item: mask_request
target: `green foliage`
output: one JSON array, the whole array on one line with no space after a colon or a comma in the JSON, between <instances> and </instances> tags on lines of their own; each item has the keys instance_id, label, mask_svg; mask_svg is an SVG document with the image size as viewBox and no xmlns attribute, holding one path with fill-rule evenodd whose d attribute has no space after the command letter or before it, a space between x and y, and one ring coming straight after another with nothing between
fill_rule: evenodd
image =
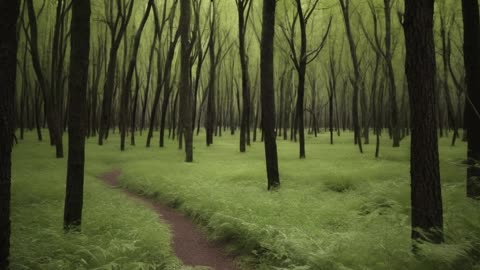
<instances>
[{"instance_id":1,"label":"green foliage","mask_svg":"<svg viewBox=\"0 0 480 270\"><path fill-rule=\"evenodd\" d=\"M25 141L15 147L13 164L12 255L12 270L21 269L50 269L54 270L65 269L90 269L105 270L128 269L148 270L157 269L180 269L180 264L170 249L171 236L167 226L158 222L157 215L143 206L127 199L125 195L104 185L95 176L109 169L109 165L87 162L85 184L84 213L81 233L65 234L62 228L63 220L63 206L66 170L66 160L57 160L51 154L51 150L47 144L34 142L34 133L28 133Z\"/></svg>"},{"instance_id":2,"label":"green foliage","mask_svg":"<svg viewBox=\"0 0 480 270\"><path fill-rule=\"evenodd\" d=\"M112 168L122 168L121 184L129 189L164 202L183 211L203 227L211 238L227 243L232 252L241 254L245 269L324 269L328 270L367 269L399 269L428 270L479 269L480 241L480 214L478 202L466 199L464 195L466 168L462 163L466 146L449 147L449 139L441 139L440 146L443 190L446 244L439 246L421 243L419 255L415 256L411 253L408 141L402 141L402 148L392 149L388 140L382 146L380 159L374 159L374 145L366 145L364 155L358 154L349 133L335 138L335 145L329 145L327 135L323 134L319 138L307 137L307 160L298 160L298 144L279 140L279 161L282 185L277 192L267 192L263 145L255 142L246 154L238 154L238 137L226 136L215 139L215 144L208 148L204 144L204 136L195 137L195 162L191 164L183 163L183 151L178 150L176 142L168 141L165 149L143 147L144 137L137 137L138 147L129 147L122 153L118 151L119 139L114 134L101 149L94 139L89 140L87 148L87 176L85 224L82 235L65 238L61 229L61 213L65 162L53 160L53 151L44 144L33 143L30 139L15 149L14 188L14 263L18 270L22 261L29 267L45 260L43 269L60 268L53 263L64 263L66 270L81 259L96 267L119 265L127 270L141 262L150 265L160 261L171 267L177 266L166 244L170 241L165 227L158 224L155 215L128 202L119 192L108 190L93 177ZM29 239L39 239L32 244Z\"/></svg>"}]
</instances>

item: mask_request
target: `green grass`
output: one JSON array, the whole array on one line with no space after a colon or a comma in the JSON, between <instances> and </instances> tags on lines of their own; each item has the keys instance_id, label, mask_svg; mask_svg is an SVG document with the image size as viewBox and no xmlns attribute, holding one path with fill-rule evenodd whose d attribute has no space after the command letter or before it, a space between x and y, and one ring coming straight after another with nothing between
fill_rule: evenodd
<instances>
[{"instance_id":1,"label":"green grass","mask_svg":"<svg viewBox=\"0 0 480 270\"><path fill-rule=\"evenodd\" d=\"M138 250L148 258L158 251L151 248L150 234L158 235L160 243L168 240L164 226L157 225L154 232L150 222L156 221L150 212L144 211L151 218L129 221L115 206L116 194L97 183L93 176L110 168L122 168L122 184L130 189L168 203L181 209L204 227L211 238L228 242L233 250L245 256L246 269L379 269L480 269L477 256L480 252L480 204L464 197L466 167L460 164L466 153L463 143L456 147L448 147L449 139L441 139L441 161L445 217L446 244L440 246L422 245L421 256L412 256L411 251L409 210L409 141L402 141L402 148L392 149L388 140L384 139L379 160L374 158L374 145L365 146L365 154L361 156L353 145L351 133L336 137L335 145L329 145L327 135L323 134L319 138L307 137L307 160L299 160L297 143L279 141L279 163L282 185L278 192L267 192L263 144L255 142L245 155L238 152L238 138L227 135L215 139L213 146L206 148L203 135L195 138L194 164L183 163L184 154L169 140L164 150L157 147L145 148L145 137L137 137L138 147L128 147L122 154L119 150L119 138L113 135L103 147L96 146L96 139L89 140L87 148L87 190L84 234L92 233L94 245L109 246L109 235L97 240L96 235L102 233L99 224L107 223L129 231L137 229ZM67 241L60 232L64 173L64 163L51 165L59 170L57 184L30 183L29 176L23 174L29 161L42 169L53 155L53 150L30 141L16 148L16 167L23 172L14 174L18 181L14 184L14 192L22 196L21 202L31 206L52 196L57 196L48 213L55 214L58 221L42 221L38 224L53 223L50 227L57 228L63 245ZM14 222L27 226L32 215L14 198ZM29 247L14 246L15 253L28 253L32 260L38 260L39 255L29 252ZM27 159L18 155L25 148L32 148L42 152ZM21 234L25 237L45 232L20 232L14 228L14 241ZM105 212L119 213L117 218L105 218ZM133 205L130 215L142 213ZM28 198L33 189L36 195L32 203ZM49 168L41 178L49 181ZM53 185L62 187L57 191L52 190ZM37 152L29 149L26 156ZM72 252L64 251L63 256L69 256ZM156 133L152 142L158 141ZM78 244L90 244L89 240ZM168 250L162 254L168 257ZM143 226L151 231L145 232ZM94 210L88 207L102 208Z\"/></svg>"},{"instance_id":2,"label":"green grass","mask_svg":"<svg viewBox=\"0 0 480 270\"><path fill-rule=\"evenodd\" d=\"M27 134L26 140L15 146L13 158L12 239L11 269L47 269L51 270L74 269L180 269L180 264L173 254L169 245L171 238L169 230L165 225L159 223L157 215L143 206L129 200L121 192L108 188L95 177L110 168L106 165L88 161L86 172L85 198L82 232L66 235L63 231L63 204L65 188L66 159L56 160L52 154L52 149L45 143L39 143L34 140L34 133ZM89 151L88 159L95 155L93 151Z\"/></svg>"}]
</instances>

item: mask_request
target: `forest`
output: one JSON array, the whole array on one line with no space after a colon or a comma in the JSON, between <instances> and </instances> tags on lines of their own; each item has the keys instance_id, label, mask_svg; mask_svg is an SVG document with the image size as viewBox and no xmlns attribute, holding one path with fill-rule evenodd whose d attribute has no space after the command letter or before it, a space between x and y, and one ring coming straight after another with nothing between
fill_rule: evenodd
<instances>
[{"instance_id":1,"label":"forest","mask_svg":"<svg viewBox=\"0 0 480 270\"><path fill-rule=\"evenodd\" d=\"M17 0L0 0L0 270L121 270L257 270L480 270L480 16L478 0Z\"/></svg>"}]
</instances>

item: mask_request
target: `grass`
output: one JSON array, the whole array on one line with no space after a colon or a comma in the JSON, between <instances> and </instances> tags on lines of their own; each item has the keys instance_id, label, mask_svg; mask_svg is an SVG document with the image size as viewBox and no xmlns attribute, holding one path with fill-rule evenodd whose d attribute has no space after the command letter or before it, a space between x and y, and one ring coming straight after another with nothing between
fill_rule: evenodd
<instances>
[{"instance_id":1,"label":"grass","mask_svg":"<svg viewBox=\"0 0 480 270\"><path fill-rule=\"evenodd\" d=\"M15 147L13 157L12 240L11 269L49 269L53 270L70 269L181 269L180 264L173 254L169 245L171 238L169 230L165 225L159 223L156 214L127 199L121 192L108 188L96 178L97 175L109 169L109 166L89 161L86 170L86 178L82 232L69 235L64 234L62 227L63 221L63 204L65 188L66 159L58 160L52 156L52 149L45 143L39 143L34 140L34 133L27 134L26 140ZM88 159L95 155L89 151Z\"/></svg>"},{"instance_id":2,"label":"grass","mask_svg":"<svg viewBox=\"0 0 480 270\"><path fill-rule=\"evenodd\" d=\"M129 260L150 262L156 251L171 259L168 247L158 251L158 245L169 241L168 231L161 225L152 226L156 219L151 213L123 200L121 196L98 183L93 176L112 168L120 168L123 172L121 182L127 188L168 203L182 210L203 226L211 238L228 242L232 250L244 255L245 269L379 269L480 269L478 262L480 239L480 204L464 197L466 167L460 163L465 155L465 144L450 148L448 139L442 139L440 147L445 218L446 244L440 246L422 245L421 256L411 255L409 208L409 141L402 141L402 148L392 149L388 140L384 139L379 160L374 158L374 145L365 145L365 155L360 155L353 145L350 133L335 138L335 145L328 145L328 135L322 134L319 138L307 137L307 160L298 160L298 144L279 140L279 163L282 183L279 192L267 192L263 145L255 142L244 155L238 152L238 137L227 135L215 139L213 146L206 148L203 135L195 138L195 162L191 164L183 163L184 153L177 149L176 143L169 141L164 149L144 147L145 137L137 137L138 146L119 152L119 138L113 135L101 149L92 138L87 144L87 190L84 231L78 242L79 246L96 245L108 250L111 236L97 237L103 233L102 225L119 228L118 237L125 240L137 239L137 251L146 257L113 253L111 258L124 256ZM46 201L49 206L45 213L54 216L58 221L46 220L38 221L38 225L46 224L58 230L51 241L59 241L68 246L69 240L60 231L65 161L48 160L53 154L53 150L29 140L15 149L14 188L14 234L14 262L27 255L33 261L38 261L45 247L35 247L36 253L28 252L34 248L15 244L33 236L43 239L46 230L18 231L21 226L30 227L32 216L39 212L28 207ZM33 172L25 163L36 164L33 173L45 169L38 179L29 179L28 172ZM66 261L76 248L62 252ZM119 203L130 205L120 209L114 207ZM55 167L56 177L50 176L53 171L47 167ZM104 218L106 213L115 213L114 217ZM129 239L131 231L137 232ZM152 242L152 235L159 238ZM134 215L146 215L140 219ZM40 179L49 183L39 183Z\"/></svg>"}]
</instances>

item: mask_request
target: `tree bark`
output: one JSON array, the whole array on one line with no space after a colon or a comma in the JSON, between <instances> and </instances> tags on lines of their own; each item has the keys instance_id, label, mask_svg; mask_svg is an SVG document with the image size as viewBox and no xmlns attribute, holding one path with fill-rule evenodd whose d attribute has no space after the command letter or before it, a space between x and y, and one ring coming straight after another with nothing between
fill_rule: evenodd
<instances>
[{"instance_id":1,"label":"tree bark","mask_svg":"<svg viewBox=\"0 0 480 270\"><path fill-rule=\"evenodd\" d=\"M179 30L181 37L181 50L180 54L181 60L180 83L179 92L180 90L180 108L181 112L180 119L181 125L180 128L184 129L178 134L183 134L185 141L185 153L186 155L185 162L193 162L193 133L192 116L193 118L192 109L193 99L190 78L191 64L190 66L191 44L190 38L191 8L191 0L180 0L180 17Z\"/></svg>"},{"instance_id":2,"label":"tree bark","mask_svg":"<svg viewBox=\"0 0 480 270\"><path fill-rule=\"evenodd\" d=\"M216 107L215 103L216 89L216 69L217 65L216 56L215 46L216 40L216 20L215 16L217 16L216 9L214 0L211 4L212 10L210 16L210 35L208 44L209 48L210 69L209 72L209 85L207 91L207 105L205 125L206 133L206 145L209 146L213 143L213 136L216 118Z\"/></svg>"},{"instance_id":3,"label":"tree bark","mask_svg":"<svg viewBox=\"0 0 480 270\"><path fill-rule=\"evenodd\" d=\"M54 95L48 91L48 86L41 66L38 48L38 30L36 14L34 9L33 0L28 0L26 1L30 27L30 50L32 58L32 63L44 100L44 105L46 117L50 134L51 143L56 146L56 158L63 158L63 146L61 124L59 116L55 111L55 105L50 97L50 94Z\"/></svg>"},{"instance_id":4,"label":"tree bark","mask_svg":"<svg viewBox=\"0 0 480 270\"><path fill-rule=\"evenodd\" d=\"M364 89L361 89L361 79L360 66L357 54L356 47L352 32L350 20L350 0L339 0L341 5L345 26L351 57L352 63L354 70L354 78L352 82L354 93L353 92L352 111L352 117L354 133L354 140L358 145L360 153L363 153L363 149L361 139L358 108L358 104L359 92Z\"/></svg>"},{"instance_id":5,"label":"tree bark","mask_svg":"<svg viewBox=\"0 0 480 270\"><path fill-rule=\"evenodd\" d=\"M85 155L86 117L86 102L88 78L90 39L90 21L91 11L90 0L84 0L82 1L73 1L72 11L71 32L71 44L69 90L70 106L70 110L68 114L68 129L69 139L67 175L65 205L64 210L64 229L68 231L71 230L80 230L82 216L83 200L84 172Z\"/></svg>"},{"instance_id":6,"label":"tree bark","mask_svg":"<svg viewBox=\"0 0 480 270\"><path fill-rule=\"evenodd\" d=\"M119 112L121 140L120 141L120 150L123 151L125 150L125 143L126 135L128 128L128 112L131 95L131 89L133 77L137 61L137 57L141 39L142 33L148 19L153 4L153 0L150 0L148 3L147 9L144 14L134 38L133 45L133 49L131 57L129 62L128 69L126 75L124 88L122 89L121 100L121 106Z\"/></svg>"},{"instance_id":7,"label":"tree bark","mask_svg":"<svg viewBox=\"0 0 480 270\"><path fill-rule=\"evenodd\" d=\"M278 169L278 162L275 129L275 103L274 80L274 45L275 23L275 16L276 0L264 0L263 13L262 42L261 40L261 92L262 114L262 128L264 136L265 153L266 161L268 184L268 190L272 190L278 188L280 185L280 181Z\"/></svg>"},{"instance_id":8,"label":"tree bark","mask_svg":"<svg viewBox=\"0 0 480 270\"><path fill-rule=\"evenodd\" d=\"M117 53L121 44L120 44L124 36L131 17L134 3L134 0L131 0L128 7L118 11L116 18L109 18L110 22L108 24L110 29L112 42L109 55L109 60L105 82L102 105L99 133L98 144L103 146L103 140L107 138L109 128L113 121L112 117L115 82L115 75L117 68L117 63L118 57Z\"/></svg>"},{"instance_id":9,"label":"tree bark","mask_svg":"<svg viewBox=\"0 0 480 270\"><path fill-rule=\"evenodd\" d=\"M436 119L437 107L435 95L435 83L436 65L433 29L434 0L405 0L405 9L404 26L406 45L406 70L410 103L412 132L411 137L411 178L412 240L424 240L436 243L443 243L443 217L439 163L437 128L437 123Z\"/></svg>"},{"instance_id":10,"label":"tree bark","mask_svg":"<svg viewBox=\"0 0 480 270\"><path fill-rule=\"evenodd\" d=\"M247 26L248 14L252 4L252 0L237 0L238 21L239 31L239 51L241 67L242 79L242 94L243 108L241 117L240 130L240 152L246 152L246 145L250 145L249 136L250 131L249 127L249 122L251 110L250 93L250 81L248 69L248 60L246 51L245 40Z\"/></svg>"}]
</instances>

